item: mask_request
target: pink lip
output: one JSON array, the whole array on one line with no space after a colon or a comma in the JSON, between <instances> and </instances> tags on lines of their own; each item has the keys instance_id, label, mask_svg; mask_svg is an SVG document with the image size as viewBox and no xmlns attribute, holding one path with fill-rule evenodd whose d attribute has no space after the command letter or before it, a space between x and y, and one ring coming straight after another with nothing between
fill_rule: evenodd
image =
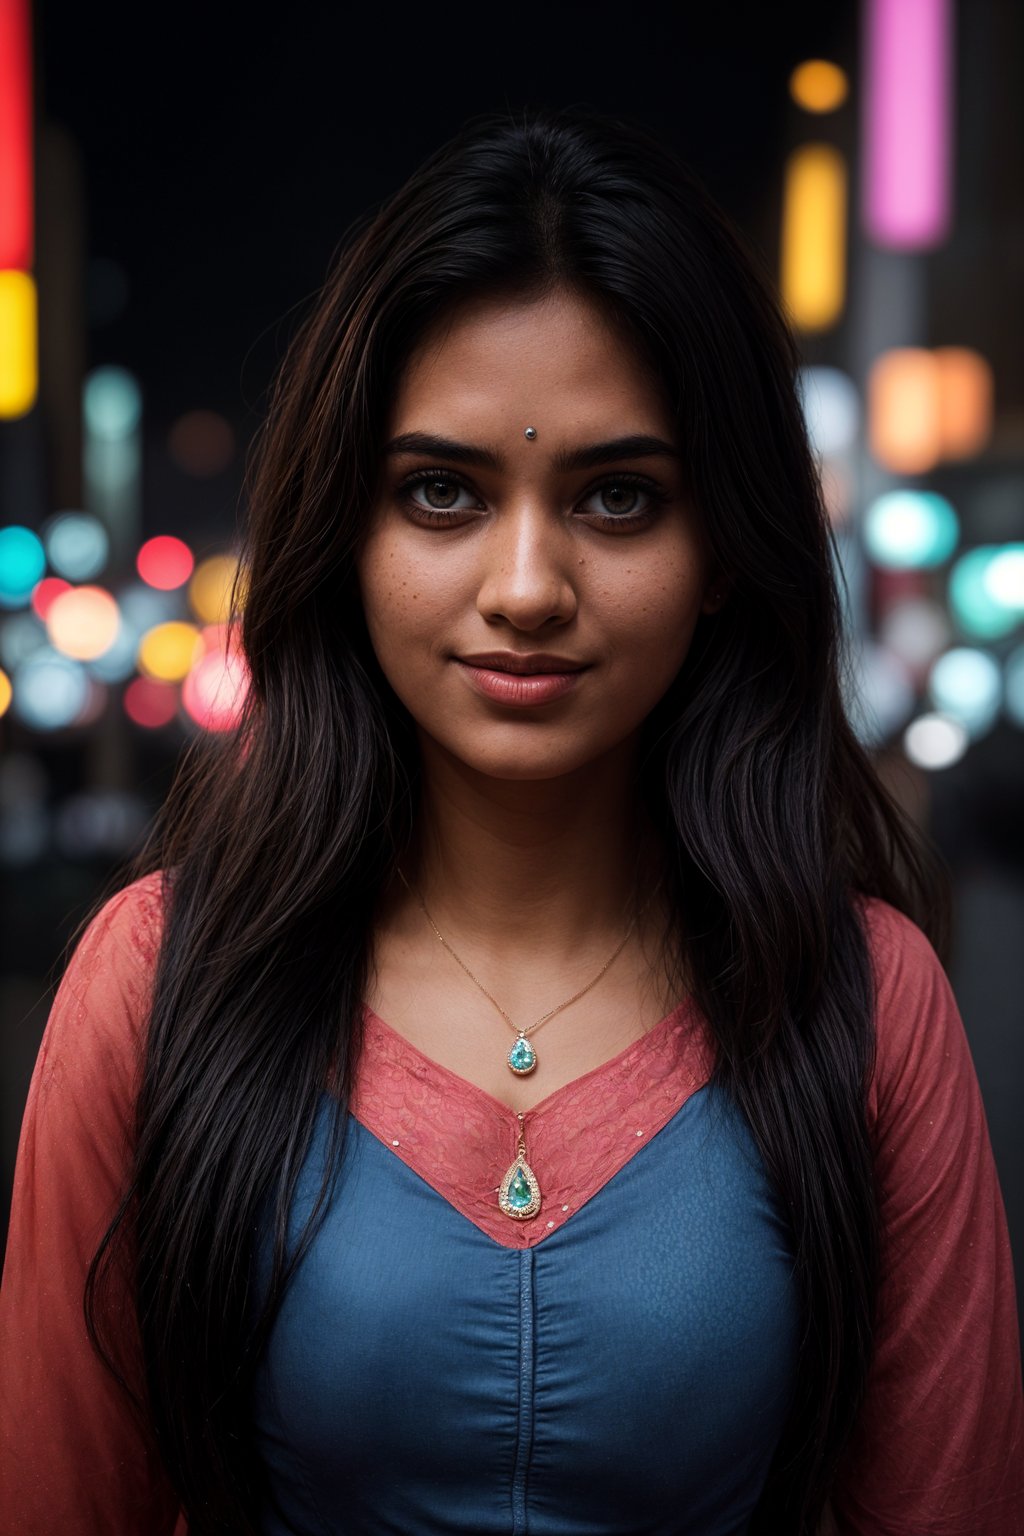
<instances>
[{"instance_id":1,"label":"pink lip","mask_svg":"<svg viewBox=\"0 0 1024 1536\"><path fill-rule=\"evenodd\" d=\"M486 698L508 705L519 706L538 705L556 700L571 691L578 683L583 669L566 672L540 672L525 674L496 670L490 667L461 661L456 658L471 686Z\"/></svg>"}]
</instances>

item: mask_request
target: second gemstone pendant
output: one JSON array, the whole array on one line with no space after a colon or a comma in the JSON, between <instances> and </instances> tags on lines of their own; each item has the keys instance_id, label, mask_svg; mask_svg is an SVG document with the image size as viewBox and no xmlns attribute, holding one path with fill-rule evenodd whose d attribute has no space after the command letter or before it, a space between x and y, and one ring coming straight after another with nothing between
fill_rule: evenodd
<instances>
[{"instance_id":1,"label":"second gemstone pendant","mask_svg":"<svg viewBox=\"0 0 1024 1536\"><path fill-rule=\"evenodd\" d=\"M516 1159L504 1175L499 1191L499 1206L506 1215L518 1219L531 1218L541 1210L542 1197L539 1183L526 1158L525 1139L521 1117Z\"/></svg>"}]
</instances>

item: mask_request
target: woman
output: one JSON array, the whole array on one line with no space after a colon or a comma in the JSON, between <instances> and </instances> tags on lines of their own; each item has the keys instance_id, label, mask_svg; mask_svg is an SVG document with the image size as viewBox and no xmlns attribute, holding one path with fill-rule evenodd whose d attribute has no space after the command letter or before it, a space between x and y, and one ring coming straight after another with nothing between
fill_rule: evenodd
<instances>
[{"instance_id":1,"label":"woman","mask_svg":"<svg viewBox=\"0 0 1024 1536\"><path fill-rule=\"evenodd\" d=\"M795 388L797 355L764 275L684 167L640 129L581 110L475 119L353 235L285 361L251 476L241 636L253 681L240 731L190 751L147 848L79 942L54 1004L25 1116L5 1290L4 1463L14 1530L74 1532L196 1532L739 1533L1017 1532L1024 1517L1019 1347L1006 1225L974 1069L945 971L949 897L940 863L884 792L843 714L840 616L829 531Z\"/></svg>"}]
</instances>

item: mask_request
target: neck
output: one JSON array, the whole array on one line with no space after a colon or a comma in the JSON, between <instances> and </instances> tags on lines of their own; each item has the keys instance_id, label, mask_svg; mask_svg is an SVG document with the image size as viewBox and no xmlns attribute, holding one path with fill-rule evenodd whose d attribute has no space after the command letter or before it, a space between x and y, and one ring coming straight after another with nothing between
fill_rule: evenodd
<instances>
[{"instance_id":1,"label":"neck","mask_svg":"<svg viewBox=\"0 0 1024 1536\"><path fill-rule=\"evenodd\" d=\"M502 949L570 956L580 948L620 937L633 917L633 894L643 895L651 870L650 838L643 835L632 779L633 755L628 746L575 773L544 781L500 781L477 773L433 746L424 748L423 783L418 839L404 867L443 933L446 925L460 936Z\"/></svg>"}]
</instances>

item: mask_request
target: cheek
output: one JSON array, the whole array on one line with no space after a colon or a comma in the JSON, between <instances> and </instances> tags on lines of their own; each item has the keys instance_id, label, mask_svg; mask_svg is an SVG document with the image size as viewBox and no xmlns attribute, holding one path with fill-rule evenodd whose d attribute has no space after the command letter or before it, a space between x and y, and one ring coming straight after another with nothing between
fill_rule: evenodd
<instances>
[{"instance_id":1,"label":"cheek","mask_svg":"<svg viewBox=\"0 0 1024 1536\"><path fill-rule=\"evenodd\" d=\"M408 668L421 652L422 642L437 634L438 619L445 613L444 589L435 576L424 570L422 561L418 561L394 539L382 537L367 544L358 568L359 588L368 631L379 661L386 672L397 662Z\"/></svg>"},{"instance_id":2,"label":"cheek","mask_svg":"<svg viewBox=\"0 0 1024 1536\"><path fill-rule=\"evenodd\" d=\"M699 615L701 596L700 567L693 558L684 558L674 551L663 558L624 569L621 580L605 593L609 628L614 634L620 655L633 657L635 663L654 666L656 671L673 675L683 659Z\"/></svg>"}]
</instances>

